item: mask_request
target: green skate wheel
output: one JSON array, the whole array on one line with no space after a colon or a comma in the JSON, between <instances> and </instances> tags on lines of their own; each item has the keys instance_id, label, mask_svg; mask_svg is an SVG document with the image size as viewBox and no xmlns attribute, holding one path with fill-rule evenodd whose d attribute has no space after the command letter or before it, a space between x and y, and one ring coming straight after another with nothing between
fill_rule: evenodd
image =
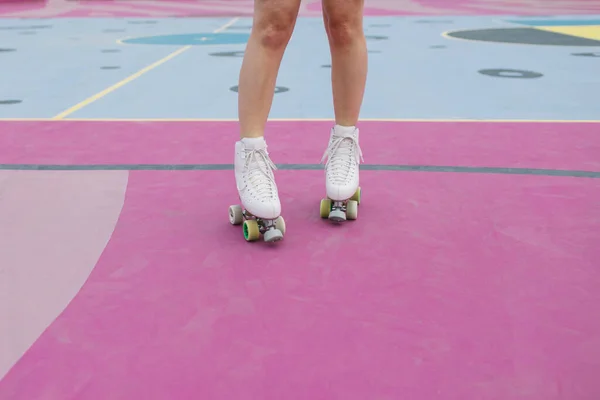
<instances>
[{"instance_id":1,"label":"green skate wheel","mask_svg":"<svg viewBox=\"0 0 600 400\"><path fill-rule=\"evenodd\" d=\"M258 240L260 237L260 231L259 226L256 220L246 220L243 224L243 232L245 240L249 242Z\"/></svg>"}]
</instances>

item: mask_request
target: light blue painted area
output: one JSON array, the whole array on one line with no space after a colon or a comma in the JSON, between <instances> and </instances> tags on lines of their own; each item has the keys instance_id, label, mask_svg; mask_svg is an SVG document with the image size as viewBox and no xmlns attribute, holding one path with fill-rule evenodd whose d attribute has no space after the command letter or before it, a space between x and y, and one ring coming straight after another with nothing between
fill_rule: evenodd
<instances>
[{"instance_id":1,"label":"light blue painted area","mask_svg":"<svg viewBox=\"0 0 600 400\"><path fill-rule=\"evenodd\" d=\"M117 40L129 36L141 36L148 33L163 34L171 32L176 22L172 21L169 27L163 29L159 24L152 25L128 24L128 19L76 19L52 19L34 20L0 19L0 26L11 29L0 29L0 48L15 48L16 52L0 52L0 100L22 100L22 104L10 105L0 105L0 118L49 118L67 109L129 76L176 50L180 46L126 46L117 44ZM228 22L230 18L197 19L193 23L196 29L211 32ZM47 25L51 28L33 29L29 27ZM103 53L102 50L121 50L116 53ZM118 65L121 69L101 69ZM33 35L23 35L22 32L37 32Z\"/></svg>"},{"instance_id":2,"label":"light blue painted area","mask_svg":"<svg viewBox=\"0 0 600 400\"><path fill-rule=\"evenodd\" d=\"M535 26L593 26L600 25L600 19L590 19L592 20L584 19L544 19L540 20L511 20L506 22L510 22L524 25Z\"/></svg>"},{"instance_id":3,"label":"light blue painted area","mask_svg":"<svg viewBox=\"0 0 600 400\"><path fill-rule=\"evenodd\" d=\"M597 58L575 57L570 53L590 51L588 48L563 48L497 44L446 39L440 35L444 30L471 29L510 26L500 24L496 18L447 17L430 17L408 18L388 17L366 18L365 24L368 36L387 36L388 40L369 40L369 50L382 53L371 53L368 82L362 112L362 118L450 119L600 119L600 109L597 105L597 94L600 90ZM245 45L216 45L195 47L119 90L76 113L73 117L88 118L197 118L216 119L237 117L237 93L228 90L237 83L242 57L214 57L209 53L243 51ZM276 94L270 118L332 118L334 114L331 94L330 69L321 67L330 63L329 50L321 18L300 19L283 61L276 84L290 88L288 92ZM541 72L544 76L538 79L495 78L479 74L478 69L520 69ZM249 26L250 20L241 20L236 25ZM448 46L442 49L430 46ZM454 23L441 23L450 20Z\"/></svg>"},{"instance_id":4,"label":"light blue painted area","mask_svg":"<svg viewBox=\"0 0 600 400\"><path fill-rule=\"evenodd\" d=\"M600 86L597 57L573 57L571 53L589 52L590 48L510 45L446 39L440 35L446 30L479 29L515 26L496 18L443 16L439 17L371 17L364 19L370 54L368 82L361 114L363 118L438 119L600 119L600 110L596 101ZM127 20L68 20L52 21L53 29L36 36L19 36L16 31L0 31L1 47L18 47L17 53L0 53L0 97L26 100L22 105L0 106L0 117L50 117L166 56L182 46L115 44L118 38L172 35L191 35L213 31L228 22L227 18L159 19L157 24L127 24ZM76 118L199 118L209 119L237 118L237 94L229 89L237 84L242 57L212 57L216 52L244 52L245 43L196 46L72 115ZM270 118L333 118L330 69L321 67L331 63L328 45L321 18L303 18L298 21L296 30L283 60L277 83L291 90L275 95ZM544 73L540 79L495 78L479 74L478 69L522 69ZM247 35L250 19L241 19L226 32ZM102 65L121 65L121 70L100 70ZM101 49L120 49L121 53L100 53ZM126 29L126 32L105 32L107 29ZM82 41L69 41L71 36L80 36ZM23 23L16 20L2 23Z\"/></svg>"},{"instance_id":5,"label":"light blue painted area","mask_svg":"<svg viewBox=\"0 0 600 400\"><path fill-rule=\"evenodd\" d=\"M155 45L174 45L178 46L197 45L221 45L246 44L249 37L249 33L193 33L191 34L168 35L154 36L148 36L124 40L123 43L128 44Z\"/></svg>"}]
</instances>

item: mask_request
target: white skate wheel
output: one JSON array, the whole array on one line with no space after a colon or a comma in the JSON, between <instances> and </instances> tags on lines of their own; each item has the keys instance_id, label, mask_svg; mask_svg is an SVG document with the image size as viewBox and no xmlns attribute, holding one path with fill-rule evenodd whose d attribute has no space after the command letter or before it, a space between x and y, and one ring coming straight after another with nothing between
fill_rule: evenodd
<instances>
[{"instance_id":1,"label":"white skate wheel","mask_svg":"<svg viewBox=\"0 0 600 400\"><path fill-rule=\"evenodd\" d=\"M281 216L280 216L276 219L275 224L275 228L279 230L284 236L286 232L286 226L284 218Z\"/></svg>"},{"instance_id":2,"label":"white skate wheel","mask_svg":"<svg viewBox=\"0 0 600 400\"><path fill-rule=\"evenodd\" d=\"M264 233L264 241L267 242L273 242L278 241L283 239L283 233L278 229L270 229Z\"/></svg>"},{"instance_id":3,"label":"white skate wheel","mask_svg":"<svg viewBox=\"0 0 600 400\"><path fill-rule=\"evenodd\" d=\"M241 206L237 205L233 205L229 207L229 219L231 224L234 225L238 225L242 223L243 221L243 211Z\"/></svg>"},{"instance_id":4,"label":"white skate wheel","mask_svg":"<svg viewBox=\"0 0 600 400\"><path fill-rule=\"evenodd\" d=\"M358 202L353 200L349 200L346 205L346 218L349 220L356 220L358 215Z\"/></svg>"}]
</instances>

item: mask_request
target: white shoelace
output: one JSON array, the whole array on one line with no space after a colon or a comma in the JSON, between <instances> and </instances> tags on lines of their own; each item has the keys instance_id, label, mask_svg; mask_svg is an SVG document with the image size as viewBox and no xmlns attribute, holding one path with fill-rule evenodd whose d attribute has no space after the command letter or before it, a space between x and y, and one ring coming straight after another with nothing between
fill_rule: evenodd
<instances>
[{"instance_id":1,"label":"white shoelace","mask_svg":"<svg viewBox=\"0 0 600 400\"><path fill-rule=\"evenodd\" d=\"M343 183L354 166L355 163L359 165L361 160L363 161L362 151L355 137L347 137L334 135L322 158L321 163L327 158L326 168L336 183Z\"/></svg>"},{"instance_id":2,"label":"white shoelace","mask_svg":"<svg viewBox=\"0 0 600 400\"><path fill-rule=\"evenodd\" d=\"M255 192L261 199L268 198L274 198L276 193L276 186L273 171L277 169L275 165L269 157L265 149L254 149L252 150L246 150L245 158L246 160L245 166L247 173L247 182L251 185Z\"/></svg>"}]
</instances>

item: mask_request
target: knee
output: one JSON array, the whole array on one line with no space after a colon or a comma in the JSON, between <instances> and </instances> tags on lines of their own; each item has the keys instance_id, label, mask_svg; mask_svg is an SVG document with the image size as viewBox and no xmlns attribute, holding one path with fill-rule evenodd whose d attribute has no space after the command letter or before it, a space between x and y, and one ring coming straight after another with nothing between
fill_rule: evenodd
<instances>
[{"instance_id":1,"label":"knee","mask_svg":"<svg viewBox=\"0 0 600 400\"><path fill-rule=\"evenodd\" d=\"M327 17L327 31L331 45L337 47L345 47L354 43L364 37L361 14L355 15L344 10L339 12L331 12Z\"/></svg>"},{"instance_id":2,"label":"knee","mask_svg":"<svg viewBox=\"0 0 600 400\"><path fill-rule=\"evenodd\" d=\"M296 13L294 9L279 9L275 8L266 11L256 22L253 28L253 32L257 37L262 46L274 50L284 50L291 37L296 17Z\"/></svg>"}]
</instances>

